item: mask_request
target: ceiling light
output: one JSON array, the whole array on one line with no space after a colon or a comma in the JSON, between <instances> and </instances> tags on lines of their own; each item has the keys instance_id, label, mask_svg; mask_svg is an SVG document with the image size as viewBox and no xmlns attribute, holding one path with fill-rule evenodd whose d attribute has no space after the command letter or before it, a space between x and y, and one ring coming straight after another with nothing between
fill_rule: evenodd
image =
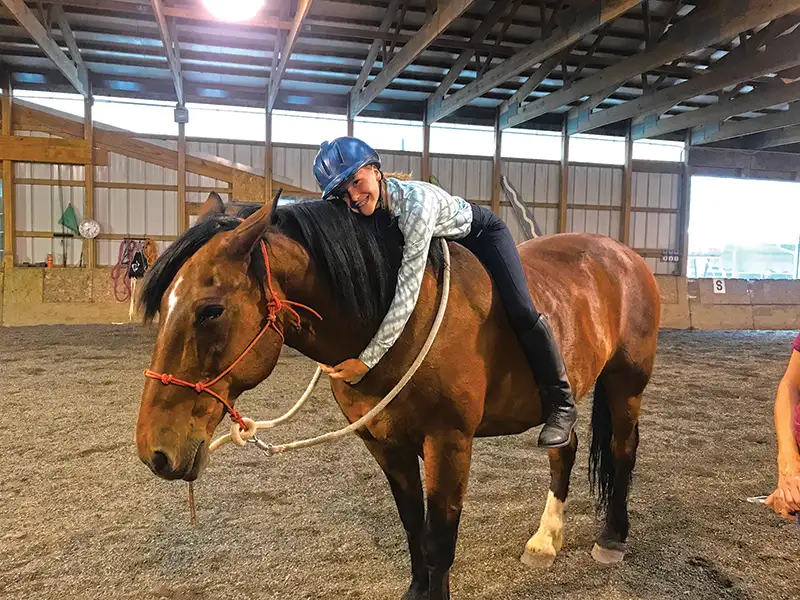
<instances>
[{"instance_id":1,"label":"ceiling light","mask_svg":"<svg viewBox=\"0 0 800 600\"><path fill-rule=\"evenodd\" d=\"M260 11L264 4L264 0L203 0L203 3L208 11L216 18L223 21L234 22L248 20L252 18Z\"/></svg>"}]
</instances>

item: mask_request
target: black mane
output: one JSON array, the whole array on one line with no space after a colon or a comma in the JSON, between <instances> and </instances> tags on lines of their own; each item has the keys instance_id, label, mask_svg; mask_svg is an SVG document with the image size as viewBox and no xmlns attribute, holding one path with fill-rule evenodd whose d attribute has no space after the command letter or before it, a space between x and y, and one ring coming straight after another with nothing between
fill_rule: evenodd
<instances>
[{"instance_id":1,"label":"black mane","mask_svg":"<svg viewBox=\"0 0 800 600\"><path fill-rule=\"evenodd\" d=\"M305 248L321 273L326 277L340 309L373 331L377 329L392 300L402 253L403 239L395 220L387 211L380 209L372 217L366 218L351 213L341 202L312 201L287 205L277 209L272 218L275 228L296 241ZM188 230L162 254L150 269L143 285L139 301L144 310L146 319L152 319L158 311L162 298L181 266L217 233L234 229L241 222L236 218L224 215L214 215L200 221ZM260 252L255 251L252 256L251 265L252 275L263 282L265 270ZM437 268L442 264L442 254L438 242L431 245L431 259ZM239 210L239 218L246 218L260 205L255 205Z\"/></svg>"}]
</instances>

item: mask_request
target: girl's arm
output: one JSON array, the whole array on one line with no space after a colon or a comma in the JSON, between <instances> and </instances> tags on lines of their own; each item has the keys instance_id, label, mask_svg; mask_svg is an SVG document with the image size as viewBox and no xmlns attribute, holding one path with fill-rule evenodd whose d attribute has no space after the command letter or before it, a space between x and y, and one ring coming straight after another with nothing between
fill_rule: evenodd
<instances>
[{"instance_id":1,"label":"girl's arm","mask_svg":"<svg viewBox=\"0 0 800 600\"><path fill-rule=\"evenodd\" d=\"M416 305L420 292L422 280L426 266L428 253L438 213L438 202L436 198L428 196L424 187L414 191L406 201L408 209L399 215L399 225L405 239L403 255L394 296L388 311L377 332L367 347L358 358L370 368L374 367L399 338Z\"/></svg>"}]
</instances>

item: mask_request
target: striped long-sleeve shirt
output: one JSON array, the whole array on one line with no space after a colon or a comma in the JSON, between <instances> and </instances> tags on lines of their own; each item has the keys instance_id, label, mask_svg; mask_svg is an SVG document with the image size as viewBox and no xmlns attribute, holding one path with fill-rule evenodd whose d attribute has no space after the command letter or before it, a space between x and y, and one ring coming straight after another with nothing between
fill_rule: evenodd
<instances>
[{"instance_id":1,"label":"striped long-sleeve shirt","mask_svg":"<svg viewBox=\"0 0 800 600\"><path fill-rule=\"evenodd\" d=\"M459 239L469 234L472 221L472 210L469 204L461 198L450 195L440 188L428 183L416 181L402 181L387 177L386 182L387 206L391 213L397 217L399 227L404 237L403 255L393 300L381 325L370 343L360 356L360 360L372 369L398 339L411 315L418 299L432 237Z\"/></svg>"}]
</instances>

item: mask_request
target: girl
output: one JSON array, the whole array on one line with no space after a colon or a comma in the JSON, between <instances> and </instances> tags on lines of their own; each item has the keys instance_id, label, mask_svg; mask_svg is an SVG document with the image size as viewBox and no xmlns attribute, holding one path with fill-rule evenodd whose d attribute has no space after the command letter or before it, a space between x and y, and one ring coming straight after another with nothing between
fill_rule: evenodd
<instances>
[{"instance_id":1,"label":"girl","mask_svg":"<svg viewBox=\"0 0 800 600\"><path fill-rule=\"evenodd\" d=\"M380 170L381 162L378 153L358 138L344 137L322 144L314 162L314 174L326 200L344 202L351 211L369 217L379 209L387 210L396 217L405 242L394 298L380 327L370 343L360 356L324 369L333 378L356 384L376 365L397 340L414 309L418 298L432 237L456 240L474 253L487 269L497 285L511 324L530 364L548 417L539 439L539 446L556 448L568 445L577 415L563 360L547 319L536 311L530 296L518 252L506 224L487 208L468 203L428 183L385 178Z\"/></svg>"},{"instance_id":2,"label":"girl","mask_svg":"<svg viewBox=\"0 0 800 600\"><path fill-rule=\"evenodd\" d=\"M793 349L789 363L777 391L774 409L774 420L778 445L778 486L766 501L777 513L786 518L797 518L795 514L800 513L800 334L792 344Z\"/></svg>"}]
</instances>

